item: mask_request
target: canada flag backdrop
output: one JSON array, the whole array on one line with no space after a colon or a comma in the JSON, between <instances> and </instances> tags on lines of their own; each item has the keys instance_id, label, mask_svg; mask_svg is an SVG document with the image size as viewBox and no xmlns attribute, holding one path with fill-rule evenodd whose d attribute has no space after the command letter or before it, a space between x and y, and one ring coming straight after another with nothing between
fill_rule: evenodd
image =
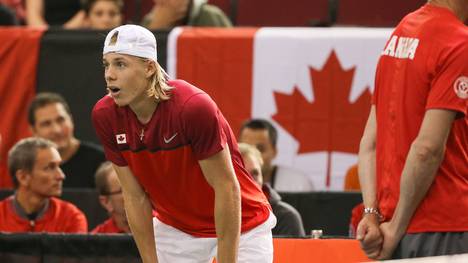
<instances>
[{"instance_id":1,"label":"canada flag backdrop","mask_svg":"<svg viewBox=\"0 0 468 263\"><path fill-rule=\"evenodd\" d=\"M242 122L250 118L264 118L270 120L279 131L278 152L275 163L291 167L306 173L317 190L342 190L347 169L357 162L357 154L360 140L371 104L371 93L373 89L375 69L380 54L391 33L391 29L345 28L271 28L203 29L177 28L170 33L168 47L168 72L171 77L184 79L204 90L214 99L237 135Z\"/></svg>"}]
</instances>

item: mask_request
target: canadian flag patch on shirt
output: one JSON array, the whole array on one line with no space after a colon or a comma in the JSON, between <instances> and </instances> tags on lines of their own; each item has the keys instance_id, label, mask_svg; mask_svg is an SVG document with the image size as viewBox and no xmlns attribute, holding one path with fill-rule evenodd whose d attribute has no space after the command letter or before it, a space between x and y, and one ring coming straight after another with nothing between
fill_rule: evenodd
<instances>
[{"instance_id":1,"label":"canadian flag patch on shirt","mask_svg":"<svg viewBox=\"0 0 468 263\"><path fill-rule=\"evenodd\" d=\"M126 134L117 134L116 136L116 140L117 144L126 144L127 142L126 138Z\"/></svg>"}]
</instances>

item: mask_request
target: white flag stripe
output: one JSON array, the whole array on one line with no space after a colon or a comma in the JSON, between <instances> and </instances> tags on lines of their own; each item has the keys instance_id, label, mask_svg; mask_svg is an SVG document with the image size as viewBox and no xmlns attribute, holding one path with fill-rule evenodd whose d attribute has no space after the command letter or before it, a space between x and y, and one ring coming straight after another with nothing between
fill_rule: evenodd
<instances>
[{"instance_id":1,"label":"white flag stripe","mask_svg":"<svg viewBox=\"0 0 468 263\"><path fill-rule=\"evenodd\" d=\"M178 38L182 31L182 27L177 27L172 30L171 31L168 37L167 50L167 72L170 77L174 79L177 78L177 42Z\"/></svg>"}]
</instances>

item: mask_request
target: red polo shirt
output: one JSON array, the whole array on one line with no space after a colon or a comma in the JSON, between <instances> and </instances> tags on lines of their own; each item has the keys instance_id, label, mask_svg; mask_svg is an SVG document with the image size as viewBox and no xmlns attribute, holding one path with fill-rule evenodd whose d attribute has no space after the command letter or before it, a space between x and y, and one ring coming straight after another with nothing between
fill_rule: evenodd
<instances>
[{"instance_id":1,"label":"red polo shirt","mask_svg":"<svg viewBox=\"0 0 468 263\"><path fill-rule=\"evenodd\" d=\"M240 185L242 218L241 231L244 232L253 228L264 222L269 216L270 205L262 192L245 169L233 134L226 120L212 99L203 91L181 80L173 80L168 83L173 87L170 99L159 103L149 123L142 125L129 107L118 107L111 97L106 96L97 103L93 110L93 123L105 150L106 157L116 165L129 167L149 196L159 220L191 235L202 237L216 237L214 215L214 192L205 179L198 161L208 158L221 151L225 146L229 147L233 167Z\"/></svg>"},{"instance_id":2,"label":"red polo shirt","mask_svg":"<svg viewBox=\"0 0 468 263\"><path fill-rule=\"evenodd\" d=\"M466 26L448 9L427 4L418 10L406 16L394 31L383 52L377 68L374 101L376 107L377 125L377 141L376 164L379 207L387 221L391 218L399 198L400 190L400 177L411 145L417 136L426 111L432 109L442 109L456 111L458 115L452 126L446 145L444 159L436 173L435 180L417 209L409 225L408 233L428 232L468 231L468 127L467 123L468 47L468 31Z\"/></svg>"}]
</instances>

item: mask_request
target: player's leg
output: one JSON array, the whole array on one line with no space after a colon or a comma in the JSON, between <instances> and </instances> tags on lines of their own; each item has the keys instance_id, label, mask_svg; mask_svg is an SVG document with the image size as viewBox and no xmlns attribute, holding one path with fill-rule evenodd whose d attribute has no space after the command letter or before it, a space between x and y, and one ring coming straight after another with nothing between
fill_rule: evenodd
<instances>
[{"instance_id":1,"label":"player's leg","mask_svg":"<svg viewBox=\"0 0 468 263\"><path fill-rule=\"evenodd\" d=\"M271 229L276 225L276 218L271 211L270 216L265 222L253 229L247 232L242 234L240 237L238 256L238 263L246 263L250 262L261 263L273 263L273 242Z\"/></svg>"},{"instance_id":2,"label":"player's leg","mask_svg":"<svg viewBox=\"0 0 468 263\"><path fill-rule=\"evenodd\" d=\"M163 223L156 218L154 218L153 223L155 234L155 239L157 252L159 263L211 263L213 258L216 253L216 238L197 238L183 232L173 227Z\"/></svg>"}]
</instances>

